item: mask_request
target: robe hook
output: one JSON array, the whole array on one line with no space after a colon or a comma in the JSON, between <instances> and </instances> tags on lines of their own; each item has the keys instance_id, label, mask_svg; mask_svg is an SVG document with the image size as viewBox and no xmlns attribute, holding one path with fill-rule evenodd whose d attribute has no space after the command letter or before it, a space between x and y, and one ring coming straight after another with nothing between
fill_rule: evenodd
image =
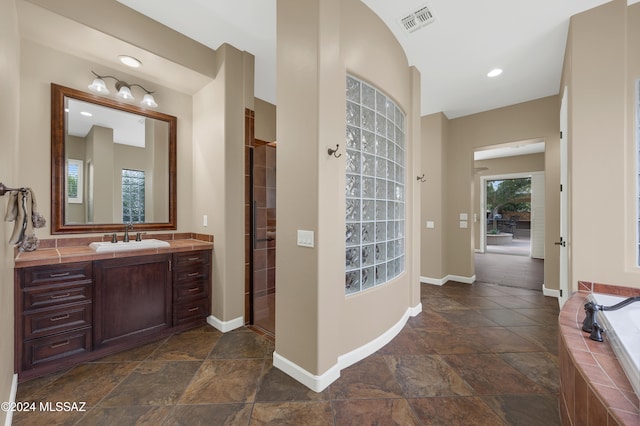
<instances>
[{"instance_id":1,"label":"robe hook","mask_svg":"<svg viewBox=\"0 0 640 426\"><path fill-rule=\"evenodd\" d=\"M422 176L417 176L417 180L421 182L426 182L425 175L423 172Z\"/></svg>"},{"instance_id":2,"label":"robe hook","mask_svg":"<svg viewBox=\"0 0 640 426\"><path fill-rule=\"evenodd\" d=\"M329 155L333 155L336 159L337 158L341 157L342 154L336 154L339 148L339 144L337 144L336 147L336 149L332 149L330 148L328 149L328 153Z\"/></svg>"}]
</instances>

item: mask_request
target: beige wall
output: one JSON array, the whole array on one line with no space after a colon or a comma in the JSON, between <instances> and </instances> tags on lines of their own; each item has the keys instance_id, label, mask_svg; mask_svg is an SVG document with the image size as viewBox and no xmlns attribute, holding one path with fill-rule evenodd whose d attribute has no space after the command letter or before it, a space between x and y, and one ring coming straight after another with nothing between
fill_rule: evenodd
<instances>
[{"instance_id":1,"label":"beige wall","mask_svg":"<svg viewBox=\"0 0 640 426\"><path fill-rule=\"evenodd\" d=\"M19 121L18 108L20 103L19 94L20 80L19 69L19 37L16 10L14 0L2 0L0 4L0 76L0 91L3 97L4 106L0 115L0 182L9 187L14 187L18 185L17 174L14 166L17 162L18 152ZM13 300L14 296L13 288L13 247L7 243L12 229L12 224L3 222L0 226L0 307L0 333L3 337L0 341L0 401L11 401L11 392L13 380L14 364L14 346L13 342L14 318ZM5 424L8 413L3 410L0 414L0 423ZM7 196L0 198L2 218Z\"/></svg>"},{"instance_id":2,"label":"beige wall","mask_svg":"<svg viewBox=\"0 0 640 426\"><path fill-rule=\"evenodd\" d=\"M327 149L340 143L340 150L344 155L345 121L345 79L348 72L373 84L393 98L406 113L408 134L408 159L420 158L419 143L419 108L413 93L419 93L417 72L409 67L402 49L384 24L360 1L317 0L313 1L279 0L277 4L278 21L277 80L278 113L277 117L278 207L278 229L277 280L276 353L312 375L322 375L337 367L339 357L372 341L400 321L409 308L419 305L417 266L411 256L420 250L412 236L419 205L419 194L415 185L415 164L410 162L407 168L407 273L387 284L350 297L344 295L345 155L338 159L327 154ZM315 249L296 246L296 233L298 229L315 231Z\"/></svg>"},{"instance_id":3,"label":"beige wall","mask_svg":"<svg viewBox=\"0 0 640 426\"><path fill-rule=\"evenodd\" d=\"M569 182L571 210L568 243L570 258L570 288L575 291L578 281L597 282L640 288L640 270L636 265L636 211L637 207L636 188L637 183L635 136L636 92L635 83L640 77L640 4L628 6L625 0L615 0L572 18L563 74L563 85L569 89Z\"/></svg>"},{"instance_id":4,"label":"beige wall","mask_svg":"<svg viewBox=\"0 0 640 426\"><path fill-rule=\"evenodd\" d=\"M545 153L507 157L478 161L474 161L474 167L486 167L489 169L474 174L474 199L473 203L474 207L474 212L477 213L477 222L474 228L474 248L479 251L481 244L481 237L480 216L484 214L481 208L481 178L484 176L495 176L522 173L536 172L545 170Z\"/></svg>"},{"instance_id":5,"label":"beige wall","mask_svg":"<svg viewBox=\"0 0 640 426\"><path fill-rule=\"evenodd\" d=\"M244 112L245 108L253 109L253 56L225 44L217 50L218 69L214 80L194 96L193 170L189 171L194 193L192 203L186 207L195 213L193 229L198 232L213 234L215 238L213 265L213 315L219 320L225 322L236 320L242 326L244 310L244 229ZM208 227L203 226L203 215L208 215Z\"/></svg>"},{"instance_id":6,"label":"beige wall","mask_svg":"<svg viewBox=\"0 0 640 426\"><path fill-rule=\"evenodd\" d=\"M546 207L545 244L545 287L555 289L559 288L559 250L552 243L559 234L559 175L556 170L559 166L559 101L557 95L451 120L447 120L445 116L423 118L423 126L438 126L423 132L423 146L442 146L441 153L436 150L422 155L432 163L441 161L444 165L442 173L442 190L441 194L431 188L433 199L423 200L423 205L432 206L443 205L442 230L426 229L425 222L432 219L438 212L422 211L421 222L423 247L428 247L423 255L421 275L426 282L437 282L447 277L470 282L474 276L474 234L479 223L473 223L473 212L480 216L479 203L474 203L473 154L475 149L506 143L529 140L542 139L546 142L545 163L545 203ZM443 261L434 263L425 259L426 253L433 254L437 249L442 251ZM459 213L467 213L469 218L469 229L459 228ZM438 240L439 231L445 240Z\"/></svg>"},{"instance_id":7,"label":"beige wall","mask_svg":"<svg viewBox=\"0 0 640 426\"><path fill-rule=\"evenodd\" d=\"M421 184L421 219L419 225L421 237L421 256L420 275L425 282L429 280L439 283L447 274L445 266L445 259L447 239L444 234L446 223L445 206L443 202L444 175L446 167L446 149L445 145L448 139L448 120L444 114L439 113L422 117L421 121L422 129L422 142L421 167L417 173L421 176L424 172L426 181ZM426 228L426 221L433 222L434 228Z\"/></svg>"},{"instance_id":8,"label":"beige wall","mask_svg":"<svg viewBox=\"0 0 640 426\"><path fill-rule=\"evenodd\" d=\"M255 138L261 140L269 142L276 142L276 106L270 103L257 98L256 98L254 103L255 107Z\"/></svg>"}]
</instances>

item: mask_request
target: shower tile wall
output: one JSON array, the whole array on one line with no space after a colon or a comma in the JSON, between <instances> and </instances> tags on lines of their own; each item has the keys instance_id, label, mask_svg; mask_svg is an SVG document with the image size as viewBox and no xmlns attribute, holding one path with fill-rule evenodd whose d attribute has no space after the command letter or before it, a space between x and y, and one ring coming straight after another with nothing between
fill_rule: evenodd
<instances>
[{"instance_id":1,"label":"shower tile wall","mask_svg":"<svg viewBox=\"0 0 640 426\"><path fill-rule=\"evenodd\" d=\"M251 248L252 230L251 213L252 209L251 190L251 150L254 144L254 124L255 116L254 111L245 108L245 145L244 149L245 159L244 165L245 175L245 264L245 290L244 294L245 304L245 311L244 313L245 323L249 323L251 316L251 264L252 252Z\"/></svg>"},{"instance_id":2,"label":"shower tile wall","mask_svg":"<svg viewBox=\"0 0 640 426\"><path fill-rule=\"evenodd\" d=\"M274 320L275 316L274 308L275 288L275 252L276 242L275 238L276 218L276 148L257 140L254 147L254 178L253 193L256 206L255 223L256 235L256 246L254 252L253 312L254 324L273 333L275 326Z\"/></svg>"}]
</instances>

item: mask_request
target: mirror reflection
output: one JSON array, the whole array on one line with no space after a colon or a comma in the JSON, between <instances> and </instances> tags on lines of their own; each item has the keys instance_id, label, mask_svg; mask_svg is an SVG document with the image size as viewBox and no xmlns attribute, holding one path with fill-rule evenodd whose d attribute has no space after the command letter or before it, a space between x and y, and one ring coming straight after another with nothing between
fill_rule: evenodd
<instances>
[{"instance_id":1,"label":"mirror reflection","mask_svg":"<svg viewBox=\"0 0 640 426\"><path fill-rule=\"evenodd\" d=\"M65 142L66 184L65 224L168 222L168 123L159 120L66 97L65 101L67 134Z\"/></svg>"},{"instance_id":2,"label":"mirror reflection","mask_svg":"<svg viewBox=\"0 0 640 426\"><path fill-rule=\"evenodd\" d=\"M143 224L142 229L175 229L175 117L56 85L52 85L52 233L119 230L124 223Z\"/></svg>"}]
</instances>

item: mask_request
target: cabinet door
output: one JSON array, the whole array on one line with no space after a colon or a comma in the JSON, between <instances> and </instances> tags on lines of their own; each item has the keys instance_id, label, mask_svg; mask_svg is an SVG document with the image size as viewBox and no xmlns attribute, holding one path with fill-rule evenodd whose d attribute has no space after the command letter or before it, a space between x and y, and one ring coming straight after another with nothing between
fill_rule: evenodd
<instances>
[{"instance_id":1,"label":"cabinet door","mask_svg":"<svg viewBox=\"0 0 640 426\"><path fill-rule=\"evenodd\" d=\"M170 265L171 255L166 254L104 260L94 262L95 291L94 322L94 348L131 343L143 335L152 334L158 331L172 326L171 278Z\"/></svg>"}]
</instances>

